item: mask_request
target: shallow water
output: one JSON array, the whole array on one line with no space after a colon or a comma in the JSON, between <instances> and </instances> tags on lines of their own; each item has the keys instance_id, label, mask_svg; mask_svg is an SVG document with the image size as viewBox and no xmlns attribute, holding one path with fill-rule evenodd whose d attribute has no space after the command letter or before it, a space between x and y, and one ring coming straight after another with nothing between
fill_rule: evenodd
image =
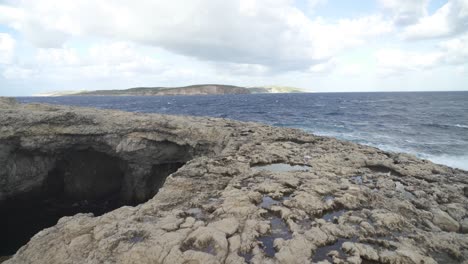
<instances>
[{"instance_id":1,"label":"shallow water","mask_svg":"<svg viewBox=\"0 0 468 264\"><path fill-rule=\"evenodd\" d=\"M327 255L329 252L333 251L337 251L339 255L339 257L343 257L346 256L346 255L341 248L343 244L344 243L348 241L350 242L354 242L357 240L355 239L345 239L341 238L332 244L321 247L320 247L316 250L314 255L312 258L312 263L315 263L321 261L327 260L331 262L332 262L332 257Z\"/></svg>"},{"instance_id":2,"label":"shallow water","mask_svg":"<svg viewBox=\"0 0 468 264\"><path fill-rule=\"evenodd\" d=\"M271 229L269 233L265 235L258 237L258 241L262 242L264 251L267 256L272 257L276 254L276 250L274 247L274 243L275 239L280 238L285 239L283 240L288 240L292 238L292 234L284 220L280 217L274 214L269 213L266 217L270 222Z\"/></svg>"},{"instance_id":3,"label":"shallow water","mask_svg":"<svg viewBox=\"0 0 468 264\"><path fill-rule=\"evenodd\" d=\"M107 96L85 97L20 97L19 102L38 102L117 109L128 111L139 112L220 117L248 121L260 122L276 126L299 128L315 134L329 136L378 147L384 150L410 153L443 164L468 170L468 92L398 92L394 93L328 93L306 94L265 94L243 95L193 96L126 97L122 96L111 97Z\"/></svg>"},{"instance_id":4,"label":"shallow water","mask_svg":"<svg viewBox=\"0 0 468 264\"><path fill-rule=\"evenodd\" d=\"M340 210L336 211L332 211L325 214L322 217L325 221L330 222L334 221L335 216L336 217L338 218L346 212L346 210Z\"/></svg>"}]
</instances>

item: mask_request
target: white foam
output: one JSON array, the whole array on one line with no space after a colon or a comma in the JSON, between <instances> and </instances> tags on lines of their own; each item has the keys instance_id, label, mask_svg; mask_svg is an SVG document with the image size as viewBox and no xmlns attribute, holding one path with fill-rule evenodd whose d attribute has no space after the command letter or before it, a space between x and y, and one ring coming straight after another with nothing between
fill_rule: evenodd
<instances>
[{"instance_id":1,"label":"white foam","mask_svg":"<svg viewBox=\"0 0 468 264\"><path fill-rule=\"evenodd\" d=\"M330 137L334 137L340 139L357 142L358 143L378 148L385 151L400 153L406 153L414 155L420 158L429 160L435 163L448 166L454 168L462 169L468 171L468 153L464 155L457 156L449 155L432 155L418 152L412 149L399 147L394 145L384 144L377 144L369 142L365 142L362 138L353 133L342 133L330 131L331 132L315 131L308 131L317 135ZM434 142L432 143L423 143L433 145L448 144L452 142ZM468 126L457 124L458 127L468 128Z\"/></svg>"},{"instance_id":2,"label":"white foam","mask_svg":"<svg viewBox=\"0 0 468 264\"><path fill-rule=\"evenodd\" d=\"M413 154L419 158L425 159L433 162L437 164L445 165L454 168L462 169L468 171L468 154L466 155L455 156L446 154L442 155L433 155L422 153L418 153L415 151L410 150L393 146L383 145L372 145L385 151Z\"/></svg>"},{"instance_id":3,"label":"white foam","mask_svg":"<svg viewBox=\"0 0 468 264\"><path fill-rule=\"evenodd\" d=\"M468 155L460 156L453 156L447 155L435 156L429 155L425 158L433 162L438 164L442 164L450 167L462 169L468 171Z\"/></svg>"},{"instance_id":4,"label":"white foam","mask_svg":"<svg viewBox=\"0 0 468 264\"><path fill-rule=\"evenodd\" d=\"M463 128L468 128L468 125L457 124L453 125L456 127Z\"/></svg>"}]
</instances>

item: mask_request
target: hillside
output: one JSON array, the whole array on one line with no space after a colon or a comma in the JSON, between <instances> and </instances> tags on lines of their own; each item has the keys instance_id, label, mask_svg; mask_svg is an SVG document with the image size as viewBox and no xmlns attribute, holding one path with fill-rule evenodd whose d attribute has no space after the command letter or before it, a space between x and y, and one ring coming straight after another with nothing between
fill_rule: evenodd
<instances>
[{"instance_id":1,"label":"hillside","mask_svg":"<svg viewBox=\"0 0 468 264\"><path fill-rule=\"evenodd\" d=\"M248 88L230 85L210 84L202 84L200 85L194 85L179 87L138 87L126 89L101 90L89 91L66 91L50 92L34 95L37 96L154 96L177 95L212 95L235 94L247 94L270 93L302 93L306 92L298 88L285 86L260 86Z\"/></svg>"},{"instance_id":2,"label":"hillside","mask_svg":"<svg viewBox=\"0 0 468 264\"><path fill-rule=\"evenodd\" d=\"M247 89L242 87L227 85L207 84L202 85L194 85L182 87L175 87L171 88L163 87L140 87L121 90L100 90L85 92L81 92L72 95L79 96L146 96L176 95L200 95L223 94L248 94L251 92Z\"/></svg>"}]
</instances>

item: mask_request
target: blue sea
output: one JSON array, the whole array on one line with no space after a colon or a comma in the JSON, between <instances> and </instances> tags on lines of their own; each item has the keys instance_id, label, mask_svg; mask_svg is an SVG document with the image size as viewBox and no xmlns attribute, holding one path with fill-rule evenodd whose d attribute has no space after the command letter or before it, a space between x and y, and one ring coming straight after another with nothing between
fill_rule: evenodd
<instances>
[{"instance_id":1,"label":"blue sea","mask_svg":"<svg viewBox=\"0 0 468 264\"><path fill-rule=\"evenodd\" d=\"M377 147L388 151L409 153L437 163L468 170L468 92L395 92L393 93L320 93L298 94L261 94L239 95L187 96L164 96L156 97L130 96L119 97L107 96L85 97L18 97L19 102L29 103L34 102L116 109L137 112L220 117L244 121L255 121L275 126L298 128L314 134L328 136Z\"/></svg>"}]
</instances>

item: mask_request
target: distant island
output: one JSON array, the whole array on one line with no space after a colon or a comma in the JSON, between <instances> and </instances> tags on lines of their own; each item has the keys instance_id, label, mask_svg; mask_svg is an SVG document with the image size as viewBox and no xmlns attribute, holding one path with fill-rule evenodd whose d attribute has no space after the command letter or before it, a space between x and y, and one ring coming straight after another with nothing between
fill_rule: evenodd
<instances>
[{"instance_id":1,"label":"distant island","mask_svg":"<svg viewBox=\"0 0 468 264\"><path fill-rule=\"evenodd\" d=\"M154 96L177 95L209 95L232 94L247 94L270 93L304 93L306 92L296 87L276 86L242 87L230 85L208 84L203 84L199 85L193 85L181 87L140 87L118 90L106 90L84 91L66 91L54 92L39 94L36 96Z\"/></svg>"}]
</instances>

